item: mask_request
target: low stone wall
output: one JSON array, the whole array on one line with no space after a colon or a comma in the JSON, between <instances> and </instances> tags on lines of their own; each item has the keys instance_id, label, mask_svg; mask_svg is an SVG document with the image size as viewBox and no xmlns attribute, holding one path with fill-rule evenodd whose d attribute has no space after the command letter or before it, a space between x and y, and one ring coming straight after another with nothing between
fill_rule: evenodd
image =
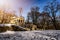
<instances>
[{"instance_id":1,"label":"low stone wall","mask_svg":"<svg viewBox=\"0 0 60 40\"><path fill-rule=\"evenodd\" d=\"M16 32L6 31L8 32L0 33L0 40L60 40L60 31L28 31Z\"/></svg>"}]
</instances>

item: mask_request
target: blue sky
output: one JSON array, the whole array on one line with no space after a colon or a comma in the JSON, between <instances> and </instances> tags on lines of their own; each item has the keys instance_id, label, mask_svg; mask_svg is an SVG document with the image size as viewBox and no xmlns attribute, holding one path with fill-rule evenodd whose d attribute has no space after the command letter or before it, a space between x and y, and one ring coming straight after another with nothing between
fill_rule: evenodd
<instances>
[{"instance_id":1,"label":"blue sky","mask_svg":"<svg viewBox=\"0 0 60 40\"><path fill-rule=\"evenodd\" d=\"M15 13L17 16L19 16L19 8L22 8L22 16L24 16L26 20L27 14L28 12L30 12L30 9L31 7L38 6L41 9L39 10L41 12L43 11L43 7L47 4L47 2L53 1L52 0L2 0L0 1L0 8L1 6L4 7L5 9L9 9L11 11L11 10L15 10L17 12ZM56 0L60 2L60 0ZM3 4L4 1L4 4ZM2 6L1 3L2 3ZM5 6L4 6L5 5ZM6 8L5 7L6 7Z\"/></svg>"},{"instance_id":2,"label":"blue sky","mask_svg":"<svg viewBox=\"0 0 60 40\"><path fill-rule=\"evenodd\" d=\"M34 6L38 6L40 8L40 12L44 11L43 10L43 7L49 2L53 0L28 0L27 2L27 0L25 1L29 4L25 7L24 6L25 9L22 15L26 18L27 14L30 10L30 8ZM60 0L56 0L59 1L60 1Z\"/></svg>"},{"instance_id":3,"label":"blue sky","mask_svg":"<svg viewBox=\"0 0 60 40\"><path fill-rule=\"evenodd\" d=\"M38 6L40 9L40 13L43 9L43 8L47 2L52 1L50 0L23 0L23 2L21 6L23 7L23 10L22 15L26 18L27 17L27 13L30 12L30 8L36 6Z\"/></svg>"}]
</instances>

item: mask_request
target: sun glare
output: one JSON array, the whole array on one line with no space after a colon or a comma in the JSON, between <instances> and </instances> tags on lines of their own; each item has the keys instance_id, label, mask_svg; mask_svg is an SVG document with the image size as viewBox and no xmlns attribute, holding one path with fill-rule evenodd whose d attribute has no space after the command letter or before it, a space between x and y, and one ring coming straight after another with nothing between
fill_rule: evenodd
<instances>
[{"instance_id":1,"label":"sun glare","mask_svg":"<svg viewBox=\"0 0 60 40\"><path fill-rule=\"evenodd\" d=\"M7 0L0 0L0 6L4 5L6 1Z\"/></svg>"},{"instance_id":2,"label":"sun glare","mask_svg":"<svg viewBox=\"0 0 60 40\"><path fill-rule=\"evenodd\" d=\"M0 7L4 8L2 7L8 7L9 5L9 0L0 0Z\"/></svg>"}]
</instances>

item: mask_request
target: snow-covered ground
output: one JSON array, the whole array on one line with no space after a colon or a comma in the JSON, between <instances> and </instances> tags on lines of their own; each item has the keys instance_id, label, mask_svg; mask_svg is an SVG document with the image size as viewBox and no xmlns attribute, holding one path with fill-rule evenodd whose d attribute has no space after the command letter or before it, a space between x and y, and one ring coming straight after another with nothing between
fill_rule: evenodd
<instances>
[{"instance_id":1,"label":"snow-covered ground","mask_svg":"<svg viewBox=\"0 0 60 40\"><path fill-rule=\"evenodd\" d=\"M0 33L0 40L60 40L60 30L47 30L43 31L17 31L19 32L15 31L17 32L11 31L7 31L3 33Z\"/></svg>"}]
</instances>

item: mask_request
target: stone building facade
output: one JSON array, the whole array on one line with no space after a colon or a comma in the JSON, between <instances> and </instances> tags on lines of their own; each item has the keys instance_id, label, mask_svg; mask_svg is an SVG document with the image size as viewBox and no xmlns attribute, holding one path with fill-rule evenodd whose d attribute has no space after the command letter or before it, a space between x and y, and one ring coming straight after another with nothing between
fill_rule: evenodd
<instances>
[{"instance_id":1,"label":"stone building facade","mask_svg":"<svg viewBox=\"0 0 60 40\"><path fill-rule=\"evenodd\" d=\"M11 24L15 24L19 26L23 26L25 24L24 19L24 17L20 16L22 17L12 17L10 22Z\"/></svg>"}]
</instances>

